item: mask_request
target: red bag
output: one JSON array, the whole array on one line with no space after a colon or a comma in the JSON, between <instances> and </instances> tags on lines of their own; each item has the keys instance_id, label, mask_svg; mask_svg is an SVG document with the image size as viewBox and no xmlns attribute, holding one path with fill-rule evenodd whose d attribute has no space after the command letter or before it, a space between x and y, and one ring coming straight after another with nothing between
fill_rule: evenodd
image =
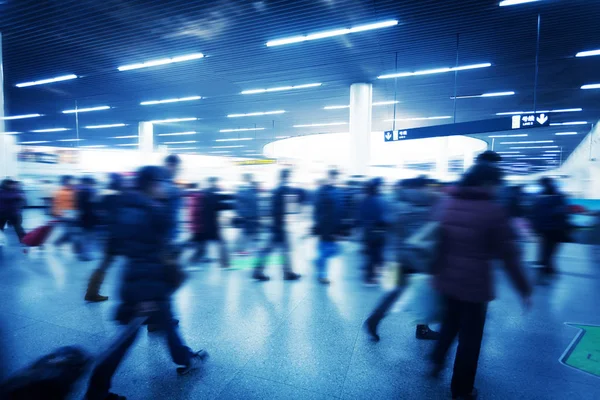
<instances>
[{"instance_id":1,"label":"red bag","mask_svg":"<svg viewBox=\"0 0 600 400\"><path fill-rule=\"evenodd\" d=\"M21 240L22 244L32 247L35 247L43 245L50 235L55 224L53 221L49 223L39 227L31 231L24 236Z\"/></svg>"}]
</instances>

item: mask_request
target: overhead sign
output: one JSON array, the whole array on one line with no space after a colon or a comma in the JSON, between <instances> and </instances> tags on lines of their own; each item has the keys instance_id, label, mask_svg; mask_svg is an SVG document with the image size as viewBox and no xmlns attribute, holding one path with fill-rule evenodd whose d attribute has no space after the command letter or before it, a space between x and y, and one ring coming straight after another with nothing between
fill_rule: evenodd
<instances>
[{"instance_id":1,"label":"overhead sign","mask_svg":"<svg viewBox=\"0 0 600 400\"><path fill-rule=\"evenodd\" d=\"M600 326L594 325L577 324L567 323L567 325L580 329L578 334L561 357L560 362L568 366L600 378Z\"/></svg>"},{"instance_id":2,"label":"overhead sign","mask_svg":"<svg viewBox=\"0 0 600 400\"><path fill-rule=\"evenodd\" d=\"M550 125L550 115L542 113L540 114L524 114L492 119L449 124L426 127L384 132L384 140L387 142L447 136L477 134L482 133L546 127Z\"/></svg>"}]
</instances>

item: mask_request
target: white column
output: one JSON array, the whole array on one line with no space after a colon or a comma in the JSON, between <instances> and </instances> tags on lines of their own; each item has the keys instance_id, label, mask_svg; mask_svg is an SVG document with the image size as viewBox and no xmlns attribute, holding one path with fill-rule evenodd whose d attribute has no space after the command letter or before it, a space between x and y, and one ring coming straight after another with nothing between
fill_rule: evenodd
<instances>
[{"instance_id":1,"label":"white column","mask_svg":"<svg viewBox=\"0 0 600 400\"><path fill-rule=\"evenodd\" d=\"M138 137L139 143L140 161L142 165L147 165L152 164L153 160L152 154L154 150L154 146L153 123L145 121L139 123L138 128Z\"/></svg>"},{"instance_id":2,"label":"white column","mask_svg":"<svg viewBox=\"0 0 600 400\"><path fill-rule=\"evenodd\" d=\"M463 163L465 173L474 163L474 158L475 160L474 153L472 152L466 151L463 156L464 157L464 161Z\"/></svg>"},{"instance_id":3,"label":"white column","mask_svg":"<svg viewBox=\"0 0 600 400\"><path fill-rule=\"evenodd\" d=\"M351 84L350 93L350 113L349 126L350 138L349 173L359 175L366 175L369 173L370 159L370 148L372 121L372 84L364 83Z\"/></svg>"},{"instance_id":4,"label":"white column","mask_svg":"<svg viewBox=\"0 0 600 400\"><path fill-rule=\"evenodd\" d=\"M5 134L4 109L4 90L3 71L2 48L2 36L0 32L0 178L10 177L17 178L17 154L18 148L16 144L16 140L14 136L8 135Z\"/></svg>"},{"instance_id":5,"label":"white column","mask_svg":"<svg viewBox=\"0 0 600 400\"><path fill-rule=\"evenodd\" d=\"M440 145L436 162L436 178L441 181L448 181L448 148L449 138L445 137L440 139Z\"/></svg>"}]
</instances>

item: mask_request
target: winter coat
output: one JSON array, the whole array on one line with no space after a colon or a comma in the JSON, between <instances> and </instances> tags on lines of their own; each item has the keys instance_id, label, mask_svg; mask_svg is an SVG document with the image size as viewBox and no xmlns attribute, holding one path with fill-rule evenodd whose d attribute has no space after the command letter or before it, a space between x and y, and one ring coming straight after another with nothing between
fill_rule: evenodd
<instances>
[{"instance_id":1,"label":"winter coat","mask_svg":"<svg viewBox=\"0 0 600 400\"><path fill-rule=\"evenodd\" d=\"M316 192L313 219L314 217L314 233L323 241L335 241L338 236L342 234L343 229L344 207L344 200L343 195L339 189L331 185L324 185Z\"/></svg>"},{"instance_id":2,"label":"winter coat","mask_svg":"<svg viewBox=\"0 0 600 400\"><path fill-rule=\"evenodd\" d=\"M227 196L218 193L216 189L207 189L203 191L201 207L202 207L202 234L205 240L219 240L221 236L221 228L219 218L220 211L226 210L231 208L227 201Z\"/></svg>"},{"instance_id":3,"label":"winter coat","mask_svg":"<svg viewBox=\"0 0 600 400\"><path fill-rule=\"evenodd\" d=\"M553 234L562 234L569 228L568 217L568 210L567 203L563 195L558 194L550 195L541 194L534 203L532 214L532 223L535 230L539 233L544 235Z\"/></svg>"},{"instance_id":4,"label":"winter coat","mask_svg":"<svg viewBox=\"0 0 600 400\"><path fill-rule=\"evenodd\" d=\"M520 262L520 254L515 242L509 219L504 207L496 202L487 192L474 188L460 187L441 205L438 214L441 232L441 241L438 253L438 259L434 266L435 270L434 284L442 294L462 301L473 302L487 302L494 299L494 289L492 260L501 259L510 278L520 293L525 297L532 291Z\"/></svg>"},{"instance_id":5,"label":"winter coat","mask_svg":"<svg viewBox=\"0 0 600 400\"><path fill-rule=\"evenodd\" d=\"M25 203L25 197L21 190L0 190L0 215L7 216L15 216L20 214L23 207Z\"/></svg>"},{"instance_id":6,"label":"winter coat","mask_svg":"<svg viewBox=\"0 0 600 400\"><path fill-rule=\"evenodd\" d=\"M238 191L236 198L236 211L238 216L243 219L257 219L259 215L258 204L258 191L252 186L245 186Z\"/></svg>"},{"instance_id":7,"label":"winter coat","mask_svg":"<svg viewBox=\"0 0 600 400\"><path fill-rule=\"evenodd\" d=\"M93 189L87 187L83 187L76 193L78 216L78 222L80 227L87 230L94 228L97 222L96 205L94 201L94 193Z\"/></svg>"}]
</instances>

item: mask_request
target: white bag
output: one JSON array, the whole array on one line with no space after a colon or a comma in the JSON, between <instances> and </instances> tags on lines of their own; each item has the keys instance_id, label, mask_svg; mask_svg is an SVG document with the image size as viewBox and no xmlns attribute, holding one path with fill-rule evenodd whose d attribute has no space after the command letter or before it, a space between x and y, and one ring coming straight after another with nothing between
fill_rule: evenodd
<instances>
[{"instance_id":1,"label":"white bag","mask_svg":"<svg viewBox=\"0 0 600 400\"><path fill-rule=\"evenodd\" d=\"M400 310L411 315L415 324L427 324L440 322L442 317L442 298L432 285L432 276L427 274L414 274L409 277L408 284L399 302Z\"/></svg>"}]
</instances>

